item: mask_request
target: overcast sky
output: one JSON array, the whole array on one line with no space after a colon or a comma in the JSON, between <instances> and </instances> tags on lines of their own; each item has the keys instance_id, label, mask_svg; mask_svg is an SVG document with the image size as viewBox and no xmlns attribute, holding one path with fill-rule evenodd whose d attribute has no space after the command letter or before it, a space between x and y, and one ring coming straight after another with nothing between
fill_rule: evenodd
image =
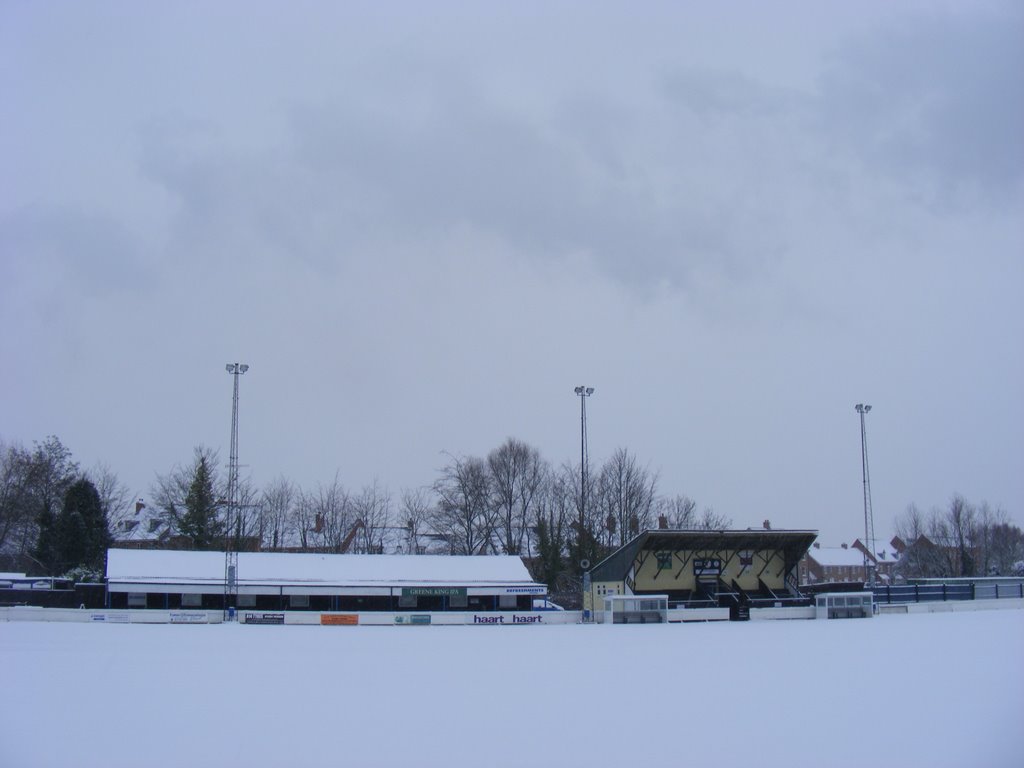
<instances>
[{"instance_id":1,"label":"overcast sky","mask_svg":"<svg viewBox=\"0 0 1024 768\"><path fill-rule=\"evenodd\" d=\"M250 364L240 383L240 461L258 486L283 475L307 489L338 478L355 491L376 479L393 490L431 483L451 455L484 455L511 435L536 446L550 462L579 461L580 415L575 385L594 386L587 421L594 464L624 446L659 475L663 495L686 494L745 526L817 528L829 546L864 535L858 402L871 403L867 432L877 534L886 539L906 505L944 506L953 493L1000 507L1024 525L1024 19L1019 2L838 3L43 3L0 0L0 439L25 445L57 434L85 467L105 461L138 496L202 444L229 458L232 382L224 363Z\"/></svg>"}]
</instances>

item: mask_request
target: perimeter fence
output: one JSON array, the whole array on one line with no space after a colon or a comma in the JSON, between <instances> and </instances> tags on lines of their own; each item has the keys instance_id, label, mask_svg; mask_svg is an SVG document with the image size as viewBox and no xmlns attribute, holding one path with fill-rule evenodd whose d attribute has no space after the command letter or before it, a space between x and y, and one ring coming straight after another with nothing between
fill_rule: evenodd
<instances>
[{"instance_id":1,"label":"perimeter fence","mask_svg":"<svg viewBox=\"0 0 1024 768\"><path fill-rule=\"evenodd\" d=\"M943 580L922 579L915 583L900 585L885 585L875 586L872 590L875 602L879 604L888 604L1001 599L1024 599L1024 579L1007 579L998 581L961 579Z\"/></svg>"}]
</instances>

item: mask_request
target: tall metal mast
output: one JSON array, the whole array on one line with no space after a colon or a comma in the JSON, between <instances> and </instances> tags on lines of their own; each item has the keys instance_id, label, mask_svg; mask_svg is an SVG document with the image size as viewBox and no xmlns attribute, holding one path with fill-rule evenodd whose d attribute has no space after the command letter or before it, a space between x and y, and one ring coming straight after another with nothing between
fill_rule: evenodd
<instances>
[{"instance_id":1,"label":"tall metal mast","mask_svg":"<svg viewBox=\"0 0 1024 768\"><path fill-rule=\"evenodd\" d=\"M579 564L583 572L583 595L590 594L590 561L582 557L584 551L583 546L585 539L586 521L585 514L587 497L588 473L588 466L589 460L588 453L585 403L587 398L595 392L593 387L578 386L573 390L580 397L581 407L581 498L577 537L578 545L578 552L581 557ZM584 622L591 620L586 609L584 613Z\"/></svg>"},{"instance_id":2,"label":"tall metal mast","mask_svg":"<svg viewBox=\"0 0 1024 768\"><path fill-rule=\"evenodd\" d=\"M224 589L224 618L228 618L229 610L235 608L237 591L237 567L238 561L237 548L240 543L238 539L241 534L238 516L238 423L239 379L249 368L248 364L236 363L226 364L226 371L233 376L233 397L227 497L227 514L225 522L225 566Z\"/></svg>"},{"instance_id":3,"label":"tall metal mast","mask_svg":"<svg viewBox=\"0 0 1024 768\"><path fill-rule=\"evenodd\" d=\"M864 569L869 585L874 586L876 582L876 570L874 566L874 559L876 552L870 485L870 477L867 448L865 415L871 410L872 405L858 404L854 407L860 416L861 439L862 449L862 468L865 532L865 547L868 552L872 553L871 557L864 555Z\"/></svg>"},{"instance_id":4,"label":"tall metal mast","mask_svg":"<svg viewBox=\"0 0 1024 768\"><path fill-rule=\"evenodd\" d=\"M574 391L580 397L581 405L581 492L580 525L579 535L582 537L584 529L587 492L588 456L587 443L586 410L585 406L586 398L592 395L594 391L593 387L577 386Z\"/></svg>"}]
</instances>

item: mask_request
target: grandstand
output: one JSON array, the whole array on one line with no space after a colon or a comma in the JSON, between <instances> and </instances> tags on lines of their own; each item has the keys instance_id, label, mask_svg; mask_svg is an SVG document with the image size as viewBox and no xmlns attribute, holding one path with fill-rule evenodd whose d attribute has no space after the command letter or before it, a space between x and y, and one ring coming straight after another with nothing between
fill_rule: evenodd
<instances>
[{"instance_id":1,"label":"grandstand","mask_svg":"<svg viewBox=\"0 0 1024 768\"><path fill-rule=\"evenodd\" d=\"M809 605L810 601L800 592L797 575L799 561L818 535L815 531L765 530L734 530L722 531L657 529L644 531L596 565L589 573L589 586L584 589L584 612L602 612L607 595L665 595L671 608L745 607L749 608Z\"/></svg>"},{"instance_id":2,"label":"grandstand","mask_svg":"<svg viewBox=\"0 0 1024 768\"><path fill-rule=\"evenodd\" d=\"M239 552L230 590L226 590L224 552L160 550L109 549L107 559L107 609L227 609L287 611L531 611L533 599L546 597L546 586L533 581L519 556L371 555Z\"/></svg>"}]
</instances>

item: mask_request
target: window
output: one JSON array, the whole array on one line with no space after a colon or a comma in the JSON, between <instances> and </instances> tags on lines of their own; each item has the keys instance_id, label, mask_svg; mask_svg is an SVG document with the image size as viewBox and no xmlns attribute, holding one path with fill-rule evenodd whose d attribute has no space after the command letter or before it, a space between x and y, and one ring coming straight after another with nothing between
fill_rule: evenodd
<instances>
[{"instance_id":1,"label":"window","mask_svg":"<svg viewBox=\"0 0 1024 768\"><path fill-rule=\"evenodd\" d=\"M293 595L289 597L289 607L294 608L309 608L309 595Z\"/></svg>"},{"instance_id":2,"label":"window","mask_svg":"<svg viewBox=\"0 0 1024 768\"><path fill-rule=\"evenodd\" d=\"M502 609L515 609L517 606L517 599L515 595L499 595L499 607Z\"/></svg>"},{"instance_id":3,"label":"window","mask_svg":"<svg viewBox=\"0 0 1024 768\"><path fill-rule=\"evenodd\" d=\"M398 606L401 608L417 608L417 596L409 596L403 595L398 597Z\"/></svg>"},{"instance_id":4,"label":"window","mask_svg":"<svg viewBox=\"0 0 1024 768\"><path fill-rule=\"evenodd\" d=\"M466 595L451 595L449 598L449 608L468 608L468 599Z\"/></svg>"},{"instance_id":5,"label":"window","mask_svg":"<svg viewBox=\"0 0 1024 768\"><path fill-rule=\"evenodd\" d=\"M658 571L671 569L672 563L673 553L668 551L661 551L656 552L657 564Z\"/></svg>"},{"instance_id":6,"label":"window","mask_svg":"<svg viewBox=\"0 0 1024 768\"><path fill-rule=\"evenodd\" d=\"M181 595L181 608L202 608L202 594L185 593Z\"/></svg>"},{"instance_id":7,"label":"window","mask_svg":"<svg viewBox=\"0 0 1024 768\"><path fill-rule=\"evenodd\" d=\"M250 594L239 594L237 603L239 608L256 608L256 595Z\"/></svg>"},{"instance_id":8,"label":"window","mask_svg":"<svg viewBox=\"0 0 1024 768\"><path fill-rule=\"evenodd\" d=\"M127 598L127 602L128 608L146 608L147 604L147 595L144 593L128 593Z\"/></svg>"}]
</instances>

